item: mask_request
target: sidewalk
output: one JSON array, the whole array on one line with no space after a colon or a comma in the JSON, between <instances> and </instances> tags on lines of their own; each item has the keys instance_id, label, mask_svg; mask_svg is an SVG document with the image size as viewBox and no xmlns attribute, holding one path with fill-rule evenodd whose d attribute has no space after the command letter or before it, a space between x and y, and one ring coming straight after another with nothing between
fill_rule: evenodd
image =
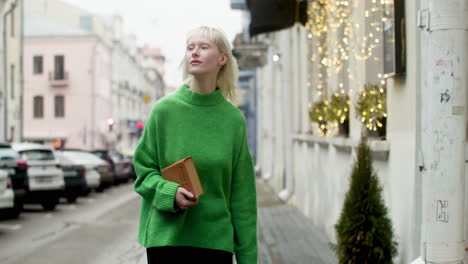
<instances>
[{"instance_id":1,"label":"sidewalk","mask_svg":"<svg viewBox=\"0 0 468 264\"><path fill-rule=\"evenodd\" d=\"M310 220L306 217L295 207L282 203L277 197L269 185L263 179L257 179L258 226L259 252L259 264L333 264L337 263L336 257L328 245L327 239L320 231L313 227Z\"/></svg>"}]
</instances>

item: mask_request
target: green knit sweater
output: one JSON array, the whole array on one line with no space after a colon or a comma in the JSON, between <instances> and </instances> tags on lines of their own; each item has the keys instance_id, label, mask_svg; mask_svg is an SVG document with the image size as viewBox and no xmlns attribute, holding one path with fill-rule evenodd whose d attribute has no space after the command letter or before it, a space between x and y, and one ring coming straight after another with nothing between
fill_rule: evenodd
<instances>
[{"instance_id":1,"label":"green knit sweater","mask_svg":"<svg viewBox=\"0 0 468 264\"><path fill-rule=\"evenodd\" d=\"M202 94L191 91L185 84L174 93L166 96L155 104L146 122L143 135L138 143L134 156L134 165L138 176L133 187L142 198L138 241L145 247L172 246L189 246L229 251L235 254L238 264L257 264L257 241L256 222L257 218L255 181L252 157L248 149L245 119L241 112L224 98L219 89L209 94ZM199 204L185 210L180 210L175 203L175 196L178 184L164 180L161 175L161 169L189 155L193 157L205 193L199 197Z\"/></svg>"}]
</instances>

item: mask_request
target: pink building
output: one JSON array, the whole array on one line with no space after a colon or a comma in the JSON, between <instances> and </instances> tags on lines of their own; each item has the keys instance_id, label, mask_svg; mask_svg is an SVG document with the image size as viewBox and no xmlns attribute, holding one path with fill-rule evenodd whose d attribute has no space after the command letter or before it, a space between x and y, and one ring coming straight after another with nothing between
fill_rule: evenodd
<instances>
[{"instance_id":1,"label":"pink building","mask_svg":"<svg viewBox=\"0 0 468 264\"><path fill-rule=\"evenodd\" d=\"M111 116L111 49L100 38L88 31L62 24L47 17L32 13L25 13L24 38L24 98L23 102L24 138L27 141L41 142L46 144L63 143L65 148L78 148L87 149L106 148L113 139L113 133L109 133L107 121Z\"/></svg>"}]
</instances>

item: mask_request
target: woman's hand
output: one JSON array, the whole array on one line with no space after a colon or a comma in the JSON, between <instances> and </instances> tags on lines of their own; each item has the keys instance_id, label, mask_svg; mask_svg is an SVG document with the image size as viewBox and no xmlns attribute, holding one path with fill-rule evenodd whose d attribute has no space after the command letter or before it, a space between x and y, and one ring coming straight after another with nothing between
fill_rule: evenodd
<instances>
[{"instance_id":1,"label":"woman's hand","mask_svg":"<svg viewBox=\"0 0 468 264\"><path fill-rule=\"evenodd\" d=\"M198 199L194 197L194 195L190 192L185 189L186 188L180 187L177 189L176 196L176 204L183 210L188 209L186 208L192 207L198 204Z\"/></svg>"}]
</instances>

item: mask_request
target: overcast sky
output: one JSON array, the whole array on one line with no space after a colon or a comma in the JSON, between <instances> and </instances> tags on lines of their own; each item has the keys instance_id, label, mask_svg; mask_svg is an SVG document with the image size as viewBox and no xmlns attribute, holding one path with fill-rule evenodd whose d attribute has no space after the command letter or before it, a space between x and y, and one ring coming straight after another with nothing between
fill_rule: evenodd
<instances>
[{"instance_id":1,"label":"overcast sky","mask_svg":"<svg viewBox=\"0 0 468 264\"><path fill-rule=\"evenodd\" d=\"M161 48L166 58L166 83L177 86L182 82L181 73L178 66L183 57L185 46L185 36L188 31L196 26L203 25L218 27L224 30L232 44L233 37L241 31L242 25L241 19L242 14L239 10L230 10L230 0L135 0L131 1L127 0L64 0L67 2L96 14L107 15L118 13L122 15L124 19L124 29L127 33L134 32L137 38L139 44L148 43L155 47Z\"/></svg>"}]
</instances>

